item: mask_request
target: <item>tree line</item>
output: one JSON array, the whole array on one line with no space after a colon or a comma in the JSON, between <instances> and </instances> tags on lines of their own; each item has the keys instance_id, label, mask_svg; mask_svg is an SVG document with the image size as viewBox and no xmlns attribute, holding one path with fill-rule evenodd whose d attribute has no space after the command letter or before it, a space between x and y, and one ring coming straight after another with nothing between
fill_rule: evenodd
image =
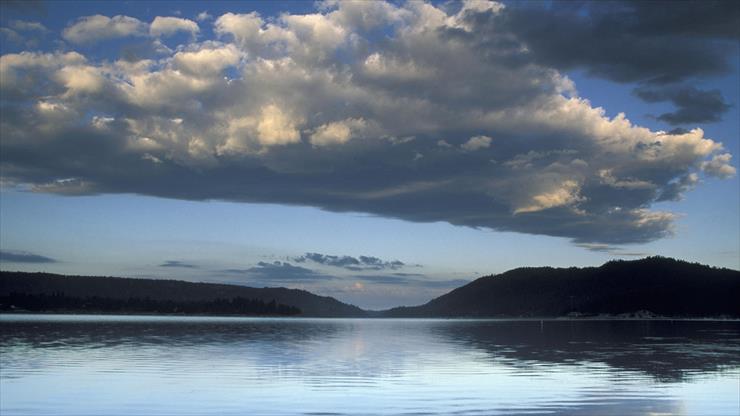
<instances>
[{"instance_id":1,"label":"tree line","mask_svg":"<svg viewBox=\"0 0 740 416\"><path fill-rule=\"evenodd\" d=\"M60 312L105 313L147 313L197 315L229 315L252 316L289 316L301 314L301 310L296 307L277 303L274 299L268 302L258 299L250 299L241 297L223 298L201 301L182 301L134 297L120 299L95 296L80 297L69 296L62 292L33 294L12 292L6 295L0 296L0 311Z\"/></svg>"}]
</instances>

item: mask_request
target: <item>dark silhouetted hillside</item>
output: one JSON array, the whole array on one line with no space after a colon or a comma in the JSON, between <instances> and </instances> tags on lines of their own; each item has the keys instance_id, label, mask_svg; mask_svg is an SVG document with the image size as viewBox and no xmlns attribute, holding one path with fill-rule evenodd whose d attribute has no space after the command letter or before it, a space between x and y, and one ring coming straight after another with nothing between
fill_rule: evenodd
<instances>
[{"instance_id":1,"label":"dark silhouetted hillside","mask_svg":"<svg viewBox=\"0 0 740 416\"><path fill-rule=\"evenodd\" d=\"M366 313L360 308L343 303L331 297L319 296L303 290L280 288L254 288L234 285L186 282L182 281L132 278L69 276L44 273L30 273L1 271L0 276L0 309L8 310L12 303L26 302L24 309L38 311L76 311L134 313L174 313L252 315L295 315L297 310L303 316L325 317L352 316L362 316ZM43 308L45 301L49 307Z\"/></svg>"},{"instance_id":2,"label":"dark silhouetted hillside","mask_svg":"<svg viewBox=\"0 0 740 416\"><path fill-rule=\"evenodd\" d=\"M652 257L633 261L611 261L599 267L579 268L518 268L499 275L483 277L420 306L395 308L384 312L383 316L402 317L548 317L607 314L611 315L632 314L644 311L663 316L686 317L710 317L723 316L740 317L740 272L660 257Z\"/></svg>"},{"instance_id":3,"label":"dark silhouetted hillside","mask_svg":"<svg viewBox=\"0 0 740 416\"><path fill-rule=\"evenodd\" d=\"M302 311L298 308L277 303L273 300L268 302L258 299L247 299L239 297L219 299L204 301L190 301L154 300L150 298L134 298L122 299L104 298L96 296L88 297L76 297L68 296L62 293L44 294L14 293L4 296L0 296L0 311L19 310L31 312L47 312L127 314L135 313L148 314L222 315L253 316L296 316Z\"/></svg>"}]
</instances>

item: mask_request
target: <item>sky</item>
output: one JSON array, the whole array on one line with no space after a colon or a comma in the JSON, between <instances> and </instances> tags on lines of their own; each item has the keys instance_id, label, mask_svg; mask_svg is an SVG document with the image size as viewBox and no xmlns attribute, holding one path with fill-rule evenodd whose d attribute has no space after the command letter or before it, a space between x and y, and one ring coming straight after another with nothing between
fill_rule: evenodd
<instances>
[{"instance_id":1,"label":"sky","mask_svg":"<svg viewBox=\"0 0 740 416\"><path fill-rule=\"evenodd\" d=\"M370 309L420 304L476 278L524 266L597 266L609 260L661 255L740 270L740 195L737 172L740 137L740 6L732 2L377 2L127 2L3 1L0 8L0 269L140 277L301 288Z\"/></svg>"}]
</instances>

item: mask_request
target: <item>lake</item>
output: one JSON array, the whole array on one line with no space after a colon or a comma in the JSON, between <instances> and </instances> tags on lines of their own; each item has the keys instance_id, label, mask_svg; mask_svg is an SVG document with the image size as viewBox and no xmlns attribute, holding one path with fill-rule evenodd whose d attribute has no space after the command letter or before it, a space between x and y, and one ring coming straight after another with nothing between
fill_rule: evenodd
<instances>
[{"instance_id":1,"label":"lake","mask_svg":"<svg viewBox=\"0 0 740 416\"><path fill-rule=\"evenodd\" d=\"M651 321L319 319L39 315L0 315L0 415L15 415L299 415L430 415L740 415L740 323L727 321Z\"/></svg>"}]
</instances>

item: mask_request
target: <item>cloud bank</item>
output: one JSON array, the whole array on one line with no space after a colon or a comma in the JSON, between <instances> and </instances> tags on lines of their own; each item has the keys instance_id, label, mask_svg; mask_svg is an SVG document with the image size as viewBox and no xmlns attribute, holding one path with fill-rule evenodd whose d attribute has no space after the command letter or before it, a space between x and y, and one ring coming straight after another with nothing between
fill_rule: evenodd
<instances>
[{"instance_id":1,"label":"cloud bank","mask_svg":"<svg viewBox=\"0 0 740 416\"><path fill-rule=\"evenodd\" d=\"M175 260L168 260L158 266L158 267L171 268L177 268L196 269L200 267L197 265L181 261Z\"/></svg>"},{"instance_id":2,"label":"cloud bank","mask_svg":"<svg viewBox=\"0 0 740 416\"><path fill-rule=\"evenodd\" d=\"M50 53L30 52L3 55L0 60L2 182L32 187L34 191L73 195L129 193L193 200L220 200L306 205L337 212L361 212L419 222L443 221L456 225L564 237L579 243L619 244L647 242L672 234L675 214L651 209L653 202L678 199L699 182L699 174L723 178L736 174L729 153L699 127L667 133L633 125L624 113L612 118L577 94L574 84L559 70L580 66L613 79L657 82L725 71L723 47L702 40L734 36L730 26L694 27L674 34L695 39L680 51L670 43L656 43L651 27L638 24L634 46L620 38L601 38L602 45L619 42L621 56L611 56L588 46L586 56L565 53L563 37L575 30L596 31L606 20L542 34L537 12L484 1L463 2L451 8L423 3L322 2L315 13L267 18L255 13L227 13L212 20L215 38L197 40L202 33L195 22L164 17L150 25L128 16L90 16L77 19L61 35L72 45L118 37L165 36L183 30L193 35L187 43L139 59L102 60L67 49ZM673 60L642 62L633 57L653 51ZM639 5L640 20L661 18ZM564 53L550 57L548 42ZM520 28L521 16L530 16L532 23ZM679 94L656 97L678 102ZM697 52L688 63L678 58ZM574 17L562 15L564 27Z\"/></svg>"}]
</instances>

